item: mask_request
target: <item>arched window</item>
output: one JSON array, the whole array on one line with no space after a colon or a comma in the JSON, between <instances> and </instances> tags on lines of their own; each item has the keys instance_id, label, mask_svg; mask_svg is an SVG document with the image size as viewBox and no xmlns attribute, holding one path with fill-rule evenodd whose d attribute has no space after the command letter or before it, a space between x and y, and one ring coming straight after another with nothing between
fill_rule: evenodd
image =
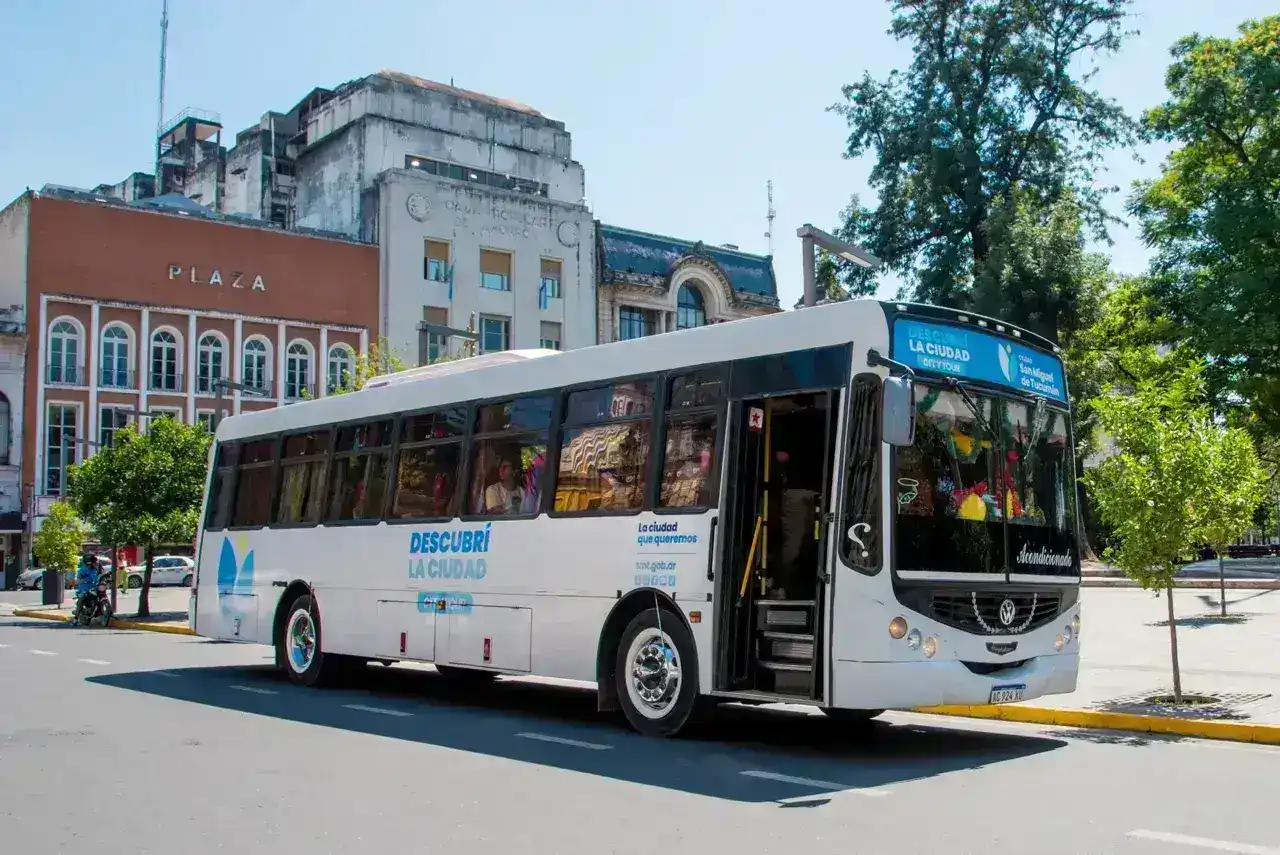
<instances>
[{"instance_id":1,"label":"arched window","mask_svg":"<svg viewBox=\"0 0 1280 855\"><path fill-rule=\"evenodd\" d=\"M290 400L298 400L315 393L311 390L312 372L312 353L310 345L302 341L295 341L289 345L286 354L286 398Z\"/></svg>"},{"instance_id":2,"label":"arched window","mask_svg":"<svg viewBox=\"0 0 1280 855\"><path fill-rule=\"evenodd\" d=\"M130 336L128 331L120 325L113 324L106 327L102 334L101 350L100 385L105 388L127 389L133 386L129 374L130 352Z\"/></svg>"},{"instance_id":3,"label":"arched window","mask_svg":"<svg viewBox=\"0 0 1280 855\"><path fill-rule=\"evenodd\" d=\"M10 403L4 394L0 392L0 465L8 465L10 461L11 429L11 416Z\"/></svg>"},{"instance_id":4,"label":"arched window","mask_svg":"<svg viewBox=\"0 0 1280 855\"><path fill-rule=\"evenodd\" d=\"M50 327L49 346L48 382L52 384L71 385L78 385L82 382L79 375L80 357L80 330L71 320L58 320Z\"/></svg>"},{"instance_id":5,"label":"arched window","mask_svg":"<svg viewBox=\"0 0 1280 855\"><path fill-rule=\"evenodd\" d=\"M328 390L330 394L339 389L349 387L354 383L355 362L352 350L344 345L335 345L329 349L327 364Z\"/></svg>"},{"instance_id":6,"label":"arched window","mask_svg":"<svg viewBox=\"0 0 1280 855\"><path fill-rule=\"evenodd\" d=\"M242 382L247 386L258 390L263 394L270 394L270 381L272 374L269 367L270 363L267 343L259 338L251 338L244 343Z\"/></svg>"},{"instance_id":7,"label":"arched window","mask_svg":"<svg viewBox=\"0 0 1280 855\"><path fill-rule=\"evenodd\" d=\"M155 332L152 337L151 353L150 390L161 392L182 392L179 370L179 350L178 339L173 332L161 329Z\"/></svg>"},{"instance_id":8,"label":"arched window","mask_svg":"<svg viewBox=\"0 0 1280 855\"><path fill-rule=\"evenodd\" d=\"M678 292L677 313L677 329L685 329L699 327L706 324L706 314L704 298L701 291L690 283L682 284Z\"/></svg>"},{"instance_id":9,"label":"arched window","mask_svg":"<svg viewBox=\"0 0 1280 855\"><path fill-rule=\"evenodd\" d=\"M197 392L211 394L216 392L215 381L226 379L225 362L225 345L221 337L212 333L207 333L199 339L198 348L197 377Z\"/></svg>"}]
</instances>

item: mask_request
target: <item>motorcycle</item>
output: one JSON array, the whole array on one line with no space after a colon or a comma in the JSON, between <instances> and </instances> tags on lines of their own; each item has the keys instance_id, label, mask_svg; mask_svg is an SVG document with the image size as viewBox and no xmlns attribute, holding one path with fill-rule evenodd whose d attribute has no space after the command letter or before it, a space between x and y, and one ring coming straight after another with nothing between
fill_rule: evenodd
<instances>
[{"instance_id":1,"label":"motorcycle","mask_svg":"<svg viewBox=\"0 0 1280 855\"><path fill-rule=\"evenodd\" d=\"M109 625L112 617L112 609L110 600L111 576L110 572L100 571L93 586L81 596L77 604L74 616L74 624L80 626L92 626L96 621L103 629Z\"/></svg>"}]
</instances>

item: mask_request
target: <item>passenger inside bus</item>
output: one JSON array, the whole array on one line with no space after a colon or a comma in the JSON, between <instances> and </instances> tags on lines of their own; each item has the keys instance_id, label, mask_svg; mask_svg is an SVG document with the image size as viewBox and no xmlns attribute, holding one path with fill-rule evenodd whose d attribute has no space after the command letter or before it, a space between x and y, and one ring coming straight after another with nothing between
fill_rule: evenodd
<instances>
[{"instance_id":1,"label":"passenger inside bus","mask_svg":"<svg viewBox=\"0 0 1280 855\"><path fill-rule=\"evenodd\" d=\"M520 514L524 496L523 486L517 482L517 465L509 459L503 459L497 469L497 480L485 489L484 512L488 514Z\"/></svg>"}]
</instances>

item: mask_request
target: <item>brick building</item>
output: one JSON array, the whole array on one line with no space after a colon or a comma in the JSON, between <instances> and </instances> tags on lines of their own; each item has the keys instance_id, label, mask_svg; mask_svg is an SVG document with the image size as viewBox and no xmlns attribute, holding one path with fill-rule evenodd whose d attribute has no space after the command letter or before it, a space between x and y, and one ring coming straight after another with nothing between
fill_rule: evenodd
<instances>
[{"instance_id":1,"label":"brick building","mask_svg":"<svg viewBox=\"0 0 1280 855\"><path fill-rule=\"evenodd\" d=\"M15 337L0 330L0 409L8 403L12 436L9 468L19 471L26 534L36 530L51 501L64 492L66 467L112 441L114 433L139 418L176 417L185 422L209 421L219 409L228 414L326 395L347 377L378 328L378 247L331 235L280 231L263 223L214 213L182 197L171 195L130 203L80 191L48 188L25 194L0 213L0 305L23 319L21 389L5 371L4 344ZM0 541L11 555L19 544ZM249 388L227 388L219 379ZM0 464L0 493L6 473Z\"/></svg>"}]
</instances>

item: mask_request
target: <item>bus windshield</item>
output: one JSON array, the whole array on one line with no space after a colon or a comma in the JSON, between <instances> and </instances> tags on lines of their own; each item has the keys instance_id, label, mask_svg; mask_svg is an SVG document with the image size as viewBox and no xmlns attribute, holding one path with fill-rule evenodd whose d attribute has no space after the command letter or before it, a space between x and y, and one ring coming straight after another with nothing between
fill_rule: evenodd
<instances>
[{"instance_id":1,"label":"bus windshield","mask_svg":"<svg viewBox=\"0 0 1280 855\"><path fill-rule=\"evenodd\" d=\"M900 571L1078 576L1078 553L1076 546L1075 472L1067 413L1031 398L998 396L960 385L916 383L917 430L914 445L897 451L893 473L896 567Z\"/></svg>"}]
</instances>

